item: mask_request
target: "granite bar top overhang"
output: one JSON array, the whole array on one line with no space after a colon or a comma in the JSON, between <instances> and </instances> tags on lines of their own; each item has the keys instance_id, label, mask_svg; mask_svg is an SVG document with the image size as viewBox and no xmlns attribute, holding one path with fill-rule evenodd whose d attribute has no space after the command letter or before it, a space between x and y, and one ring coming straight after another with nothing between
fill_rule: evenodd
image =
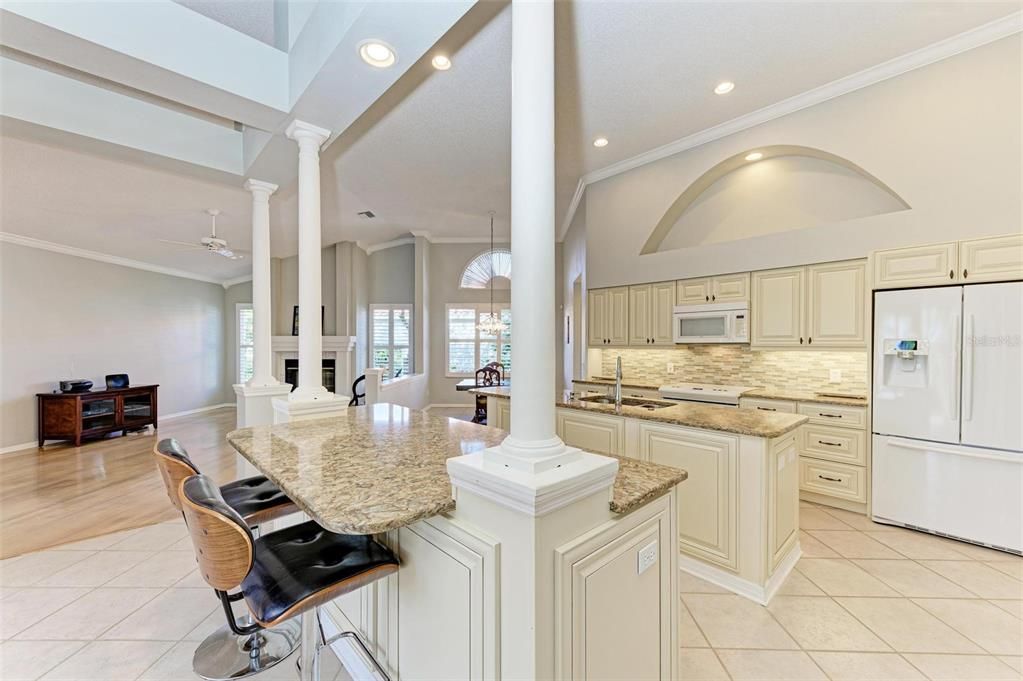
<instances>
[{"instance_id":1,"label":"granite bar top overhang","mask_svg":"<svg viewBox=\"0 0 1023 681\"><path fill-rule=\"evenodd\" d=\"M752 397L793 401L852 406L867 406L868 402L866 395L846 394L832 394L824 393L810 389L792 388L775 388L761 387L742 392L741 397ZM606 387L614 386L614 379L602 377L595 377L591 379L573 379L573 383ZM635 382L631 380L623 380L622 387L626 389L656 391L660 386Z\"/></svg>"},{"instance_id":2,"label":"granite bar top overhang","mask_svg":"<svg viewBox=\"0 0 1023 681\"><path fill-rule=\"evenodd\" d=\"M786 434L808 421L808 416L779 412L771 412L691 402L681 402L653 411L639 407L588 402L577 400L563 400L556 403L558 407L614 416L619 416L673 425L765 438L774 438ZM471 389L470 393L507 399L511 398L511 387L482 387Z\"/></svg>"},{"instance_id":3,"label":"granite bar top overhang","mask_svg":"<svg viewBox=\"0 0 1023 681\"><path fill-rule=\"evenodd\" d=\"M373 534L391 530L455 509L451 485L446 466L447 459L498 445L508 436L505 431L384 403L347 409L342 416L276 425L243 428L228 433L228 442L246 459L284 491L303 511L329 531L352 534ZM620 461L609 510L622 515L665 493L687 477L685 471L665 466L613 457Z\"/></svg>"}]
</instances>

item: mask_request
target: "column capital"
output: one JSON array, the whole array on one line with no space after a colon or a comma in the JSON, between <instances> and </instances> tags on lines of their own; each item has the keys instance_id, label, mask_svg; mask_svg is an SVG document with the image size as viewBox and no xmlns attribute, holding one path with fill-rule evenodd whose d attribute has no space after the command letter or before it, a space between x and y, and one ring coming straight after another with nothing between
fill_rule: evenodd
<instances>
[{"instance_id":1,"label":"column capital","mask_svg":"<svg viewBox=\"0 0 1023 681\"><path fill-rule=\"evenodd\" d=\"M250 178L244 182L244 188L254 194L264 194L268 197L274 193L278 189L278 185L263 181Z\"/></svg>"},{"instance_id":2,"label":"column capital","mask_svg":"<svg viewBox=\"0 0 1023 681\"><path fill-rule=\"evenodd\" d=\"M288 138L298 142L301 147L303 143L314 142L317 149L330 137L332 131L296 119L291 122L286 129L285 134Z\"/></svg>"}]
</instances>

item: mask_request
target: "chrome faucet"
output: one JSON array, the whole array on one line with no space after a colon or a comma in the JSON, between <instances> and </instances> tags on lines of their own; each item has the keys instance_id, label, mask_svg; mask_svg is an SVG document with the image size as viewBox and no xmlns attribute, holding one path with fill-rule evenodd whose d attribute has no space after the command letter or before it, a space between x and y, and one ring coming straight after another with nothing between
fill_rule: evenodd
<instances>
[{"instance_id":1,"label":"chrome faucet","mask_svg":"<svg viewBox=\"0 0 1023 681\"><path fill-rule=\"evenodd\" d=\"M615 382L614 391L614 398L616 409L620 409L622 402L622 371L621 356L619 355L616 360Z\"/></svg>"}]
</instances>

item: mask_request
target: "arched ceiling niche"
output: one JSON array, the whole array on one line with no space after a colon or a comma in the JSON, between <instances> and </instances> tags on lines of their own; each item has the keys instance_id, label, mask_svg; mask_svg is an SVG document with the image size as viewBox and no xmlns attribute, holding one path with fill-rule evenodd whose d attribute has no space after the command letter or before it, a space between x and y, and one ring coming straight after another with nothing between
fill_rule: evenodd
<instances>
[{"instance_id":1,"label":"arched ceiling niche","mask_svg":"<svg viewBox=\"0 0 1023 681\"><path fill-rule=\"evenodd\" d=\"M684 190L657 224L640 254L646 254L716 243L735 241L775 233L803 229L857 218L909 209L910 205L885 183L848 159L816 148L793 145L774 145L748 150L728 158L708 170ZM746 158L752 151L764 155L759 160L751 161Z\"/></svg>"}]
</instances>

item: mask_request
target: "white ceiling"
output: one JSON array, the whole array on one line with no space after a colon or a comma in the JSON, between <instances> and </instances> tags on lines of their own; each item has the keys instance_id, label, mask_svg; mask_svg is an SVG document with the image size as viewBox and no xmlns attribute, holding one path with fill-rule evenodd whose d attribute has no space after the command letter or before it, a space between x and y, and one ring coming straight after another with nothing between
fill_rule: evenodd
<instances>
[{"instance_id":1,"label":"white ceiling","mask_svg":"<svg viewBox=\"0 0 1023 681\"><path fill-rule=\"evenodd\" d=\"M576 0L557 3L557 218L561 221L580 176L1016 12L1020 5L1006 2L713 2L604 2ZM323 222L325 243L348 239L377 244L419 230L440 237L486 237L489 209L498 211L498 236L508 232L510 144L510 10L482 2L466 16L486 12L484 24L461 42L446 73L411 69L396 86L403 96L371 111L323 153ZM248 248L248 194L232 178L192 175L185 165L155 166L142 159L114 159L100 148L67 150L68 141L41 143L19 129L16 139L4 131L2 230L227 279L245 271L248 264L209 260L206 254L169 252L152 244L155 238L191 239L204 235L208 223L202 210L213 205L225 211L221 227L234 246ZM296 252L294 187L283 187L273 201L274 252L281 256ZM733 79L737 88L725 98L711 93L716 82ZM608 136L611 144L600 150L590 145L596 135ZM355 213L371 208L379 218L366 222Z\"/></svg>"}]
</instances>

